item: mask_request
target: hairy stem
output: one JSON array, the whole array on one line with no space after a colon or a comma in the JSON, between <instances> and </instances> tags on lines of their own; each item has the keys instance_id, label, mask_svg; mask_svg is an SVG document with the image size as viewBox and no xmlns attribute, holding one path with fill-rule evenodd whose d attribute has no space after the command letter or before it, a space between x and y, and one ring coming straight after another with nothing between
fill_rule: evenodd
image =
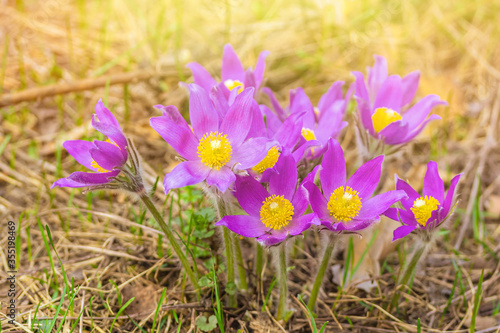
<instances>
[{"instance_id":1,"label":"hairy stem","mask_svg":"<svg viewBox=\"0 0 500 333\"><path fill-rule=\"evenodd\" d=\"M235 255L237 262L237 266L240 283L239 287L243 291L244 291L248 290L248 286L247 281L246 272L242 255L240 239L239 240L239 235L232 233L233 239L233 244Z\"/></svg>"},{"instance_id":2,"label":"hairy stem","mask_svg":"<svg viewBox=\"0 0 500 333\"><path fill-rule=\"evenodd\" d=\"M255 270L257 278L257 279L261 279L262 275L263 266L264 262L264 250L262 246L258 242L256 245L257 249L256 250L256 257Z\"/></svg>"},{"instance_id":3,"label":"hairy stem","mask_svg":"<svg viewBox=\"0 0 500 333\"><path fill-rule=\"evenodd\" d=\"M199 300L200 298L200 289L198 284L198 280L191 267L186 256L182 250L176 238L173 233L167 225L161 215L158 211L148 195L146 193L142 193L140 196L141 199L154 218L161 227L178 258L179 258L197 294Z\"/></svg>"},{"instance_id":4,"label":"hairy stem","mask_svg":"<svg viewBox=\"0 0 500 333\"><path fill-rule=\"evenodd\" d=\"M287 280L287 273L286 250L286 245L283 241L278 247L278 268L279 290L279 299L277 315L276 316L277 320L283 320L286 313L287 295L288 291Z\"/></svg>"},{"instance_id":5,"label":"hairy stem","mask_svg":"<svg viewBox=\"0 0 500 333\"><path fill-rule=\"evenodd\" d=\"M332 255L335 244L335 240L336 236L334 235L329 235L327 245L324 251L322 259L319 267L317 272L313 287L308 304L309 309L312 311L314 310L315 304L327 269Z\"/></svg>"}]
</instances>

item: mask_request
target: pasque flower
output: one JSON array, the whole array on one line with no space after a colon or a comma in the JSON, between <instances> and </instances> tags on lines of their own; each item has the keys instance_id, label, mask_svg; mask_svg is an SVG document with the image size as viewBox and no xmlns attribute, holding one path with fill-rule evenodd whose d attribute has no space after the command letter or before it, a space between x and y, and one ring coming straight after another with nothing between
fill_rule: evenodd
<instances>
[{"instance_id":1,"label":"pasque flower","mask_svg":"<svg viewBox=\"0 0 500 333\"><path fill-rule=\"evenodd\" d=\"M366 131L372 136L378 139L383 140L385 144L392 145L404 144L417 136L431 120L442 119L437 115L429 115L432 109L438 105L448 105L436 95L427 95L411 107L409 106L413 99L417 90L420 76L418 71L413 72L402 78L398 75L388 75L386 60L380 56L375 56L375 64L372 68L368 68L368 76L366 82L362 72L352 72L356 79L354 84L355 90L354 96L357 102L361 123Z\"/></svg>"},{"instance_id":2,"label":"pasque flower","mask_svg":"<svg viewBox=\"0 0 500 333\"><path fill-rule=\"evenodd\" d=\"M402 208L390 208L383 214L396 221L401 221L403 225L399 227L394 231L393 240L397 240L406 236L415 230L432 231L441 225L454 210L454 194L461 175L460 173L451 179L450 186L446 194L443 180L439 176L437 163L431 160L427 165L427 170L424 179L422 192L422 196L406 182L400 179L396 175L396 189L406 191L407 198L401 200Z\"/></svg>"},{"instance_id":3,"label":"pasque flower","mask_svg":"<svg viewBox=\"0 0 500 333\"><path fill-rule=\"evenodd\" d=\"M234 91L240 94L245 88L254 87L254 93L257 93L262 82L265 68L265 59L269 54L268 50L260 53L255 69L249 68L245 71L243 66L239 58L230 44L224 45L221 76L222 82L218 83L203 66L193 61L187 65L192 71L195 83L204 88L207 92L211 92L213 87L218 87L228 99L230 91Z\"/></svg>"},{"instance_id":4,"label":"pasque flower","mask_svg":"<svg viewBox=\"0 0 500 333\"><path fill-rule=\"evenodd\" d=\"M235 190L234 195L243 209L248 215L232 215L223 217L216 225L223 225L241 236L255 238L265 246L271 246L279 244L289 237L298 235L313 225L320 224L314 213L303 215L308 205L308 197L306 189L301 185L297 185L297 169L295 161L290 154L282 154L279 159L269 180L269 186L268 190L252 177L244 177L238 176L235 183Z\"/></svg>"},{"instance_id":5,"label":"pasque flower","mask_svg":"<svg viewBox=\"0 0 500 333\"><path fill-rule=\"evenodd\" d=\"M75 172L66 178L60 179L53 183L52 188L57 186L77 188L82 187L88 187L106 184L111 182L111 178L115 177L121 172L120 168L127 162L128 155L127 148L127 140L118 122L111 112L106 108L100 99L95 107L95 113L92 119L92 126L101 133L108 137L107 141L94 140L93 142L81 140L71 140L63 142L63 146L73 158L93 172Z\"/></svg>"},{"instance_id":6,"label":"pasque flower","mask_svg":"<svg viewBox=\"0 0 500 333\"><path fill-rule=\"evenodd\" d=\"M191 185L206 181L208 185L216 186L221 192L225 192L236 177L235 172L253 167L266 156L267 152L273 145L274 141L264 137L251 138L246 140L250 129L248 124L252 123L253 112L250 112L253 105L253 88L247 88L237 96L232 104L223 116L220 111L203 88L196 84L190 84L189 111L192 127L190 127L174 106L156 106L163 109L163 116L151 118L151 125L180 155L184 160L165 176L164 181L165 192L168 193L170 189Z\"/></svg>"},{"instance_id":7,"label":"pasque flower","mask_svg":"<svg viewBox=\"0 0 500 333\"><path fill-rule=\"evenodd\" d=\"M339 143L331 138L328 143L328 148L323 157L322 167L320 173L321 192L312 181L314 174L314 170L306 179L304 185L309 192L311 207L321 221L322 226L335 233L348 232L356 232L366 228L379 220L379 216L395 203L406 197L406 193L400 190L390 191L371 197L378 185L384 156L379 156L363 164L350 178L346 180L346 166L343 151Z\"/></svg>"},{"instance_id":8,"label":"pasque flower","mask_svg":"<svg viewBox=\"0 0 500 333\"><path fill-rule=\"evenodd\" d=\"M284 109L281 107L273 93L269 88L262 89L270 98L274 110L273 114L268 108L263 109L268 123L275 124L286 119L291 116L296 116L301 115L302 125L301 133L302 137L301 145L307 142L309 143L304 147L321 146L312 150L312 157L320 157L325 150L327 142L331 138L336 138L347 124L343 119L347 106L347 102L350 97L349 91L344 98L342 88L344 82L339 81L332 84L328 90L320 99L316 107L314 107L309 98L301 87L290 91L290 105Z\"/></svg>"}]
</instances>

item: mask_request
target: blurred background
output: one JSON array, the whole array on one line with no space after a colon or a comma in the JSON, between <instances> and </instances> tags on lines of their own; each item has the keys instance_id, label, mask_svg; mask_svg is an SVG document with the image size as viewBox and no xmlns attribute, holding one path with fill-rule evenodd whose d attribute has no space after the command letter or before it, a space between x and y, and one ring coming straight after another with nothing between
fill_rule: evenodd
<instances>
[{"instance_id":1,"label":"blurred background","mask_svg":"<svg viewBox=\"0 0 500 333\"><path fill-rule=\"evenodd\" d=\"M23 277L25 294L39 293L23 299L21 312L32 311L38 302L54 299L48 283L37 281L51 269L37 223L50 225L56 245L76 280L94 288L113 289L109 279L123 282L154 267L167 247L153 230L131 226L132 221L147 225L141 209L130 207L125 195L98 192L82 195L80 190L48 189L53 181L81 168L61 147L63 140L99 138L89 125L95 103L101 98L135 141L143 157L151 185L175 166L175 153L149 126L149 118L160 114L153 105L175 105L186 114L187 93L178 85L179 81L193 82L185 65L192 60L198 62L219 77L223 45L232 43L246 68L255 65L259 52L269 50L264 85L272 88L283 103L287 103L289 89L303 87L314 105L334 80L354 81L350 71L363 71L373 64L373 54L387 57L390 73L403 75L420 69L422 76L417 98L433 93L450 103L435 110L444 119L435 122L408 147L404 156L391 170L419 184L429 159L438 160L445 183L455 174L464 172L458 215L440 247L441 254L433 257L435 269L443 269L449 278L444 288L450 289L455 275L451 261L441 261L453 254L470 264L464 278L476 283L482 268L487 269L489 279L498 277L500 190L499 112L500 108L500 0L459 1L403 0L338 0L332 1L294 0L249 1L239 0L214 1L64 0L24 1L0 0L0 219L21 222L22 252L20 267L35 278ZM179 222L181 231L188 216L181 216L186 206L202 206L200 194L194 190L171 198L165 197L160 184L155 192L156 200L164 202L173 221ZM121 294L135 296L147 289L158 300L161 282L172 273L166 268L160 280L141 278L140 287L125 284ZM498 313L498 284L491 281L484 297L490 297L481 310L484 316ZM469 308L466 304L453 315L449 329L465 327L462 319ZM107 318L116 312L116 295L100 315ZM344 147L354 147L353 131L349 128L342 137ZM425 325L443 329L448 324L427 319ZM140 309L151 303L136 301L133 305ZM350 160L355 161L356 151L348 150ZM91 290L82 300L89 301ZM102 247L112 252L102 254ZM263 95L260 102L269 103ZM99 326L107 333L105 323ZM136 328L129 322L124 327ZM414 324L415 317L407 319Z\"/></svg>"}]
</instances>

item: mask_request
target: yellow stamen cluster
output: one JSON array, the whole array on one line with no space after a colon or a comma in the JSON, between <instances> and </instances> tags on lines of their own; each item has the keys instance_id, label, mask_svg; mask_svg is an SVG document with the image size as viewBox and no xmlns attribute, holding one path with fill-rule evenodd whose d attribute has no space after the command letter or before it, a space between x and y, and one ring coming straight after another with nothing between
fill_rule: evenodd
<instances>
[{"instance_id":1,"label":"yellow stamen cluster","mask_svg":"<svg viewBox=\"0 0 500 333\"><path fill-rule=\"evenodd\" d=\"M302 128L301 133L304 138L308 141L312 140L316 140L316 137L313 131L314 130L312 130L308 128Z\"/></svg>"},{"instance_id":2,"label":"yellow stamen cluster","mask_svg":"<svg viewBox=\"0 0 500 333\"><path fill-rule=\"evenodd\" d=\"M218 170L229 162L232 154L232 149L231 144L227 137L221 133L216 131L214 132L206 133L203 137L199 142L197 149L197 153L200 158L202 163L212 169Z\"/></svg>"},{"instance_id":3,"label":"yellow stamen cluster","mask_svg":"<svg viewBox=\"0 0 500 333\"><path fill-rule=\"evenodd\" d=\"M428 221L432 214L432 212L436 210L440 204L438 200L431 196L423 196L414 201L413 207L411 209L412 213L413 211L414 216L418 223L425 227Z\"/></svg>"},{"instance_id":4,"label":"yellow stamen cluster","mask_svg":"<svg viewBox=\"0 0 500 333\"><path fill-rule=\"evenodd\" d=\"M329 211L331 216L333 216L336 220L345 222L350 221L357 216L362 206L362 204L357 192L348 186L337 188L331 195L327 205Z\"/></svg>"},{"instance_id":5,"label":"yellow stamen cluster","mask_svg":"<svg viewBox=\"0 0 500 333\"><path fill-rule=\"evenodd\" d=\"M244 85L241 81L228 79L229 80L224 81L224 85L230 90L232 90L236 88L238 88L238 94L242 92L244 89Z\"/></svg>"},{"instance_id":6,"label":"yellow stamen cluster","mask_svg":"<svg viewBox=\"0 0 500 333\"><path fill-rule=\"evenodd\" d=\"M99 172L102 173L106 173L110 171L103 168L99 165L98 165L96 161L92 160L91 165L93 167Z\"/></svg>"},{"instance_id":7,"label":"yellow stamen cluster","mask_svg":"<svg viewBox=\"0 0 500 333\"><path fill-rule=\"evenodd\" d=\"M275 146L270 149L267 154L265 158L252 168L255 172L262 173L267 169L270 168L274 167L280 155L279 149Z\"/></svg>"},{"instance_id":8,"label":"yellow stamen cluster","mask_svg":"<svg viewBox=\"0 0 500 333\"><path fill-rule=\"evenodd\" d=\"M394 122L402 119L401 115L397 112L391 109L385 107L381 107L376 109L374 114L372 115L372 119L375 132L377 132L377 133L386 127L390 124Z\"/></svg>"},{"instance_id":9,"label":"yellow stamen cluster","mask_svg":"<svg viewBox=\"0 0 500 333\"><path fill-rule=\"evenodd\" d=\"M278 230L288 225L292 219L294 211L294 207L289 200L285 199L283 195L281 196L273 195L266 198L261 207L260 212L260 217L262 222L266 227Z\"/></svg>"}]
</instances>

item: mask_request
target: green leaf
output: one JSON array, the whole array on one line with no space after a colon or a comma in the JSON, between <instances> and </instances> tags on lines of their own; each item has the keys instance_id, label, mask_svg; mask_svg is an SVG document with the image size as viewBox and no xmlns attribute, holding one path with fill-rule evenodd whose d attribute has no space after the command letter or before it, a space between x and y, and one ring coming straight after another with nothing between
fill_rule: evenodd
<instances>
[{"instance_id":1,"label":"green leaf","mask_svg":"<svg viewBox=\"0 0 500 333\"><path fill-rule=\"evenodd\" d=\"M226 286L225 290L227 294L231 295L235 295L237 288L236 289L236 284L233 282L229 282L231 283L227 283Z\"/></svg>"},{"instance_id":2,"label":"green leaf","mask_svg":"<svg viewBox=\"0 0 500 333\"><path fill-rule=\"evenodd\" d=\"M209 332L213 330L217 327L217 319L215 315L211 315L208 319L204 316L200 316L196 321L196 326L201 330L205 332Z\"/></svg>"}]
</instances>

